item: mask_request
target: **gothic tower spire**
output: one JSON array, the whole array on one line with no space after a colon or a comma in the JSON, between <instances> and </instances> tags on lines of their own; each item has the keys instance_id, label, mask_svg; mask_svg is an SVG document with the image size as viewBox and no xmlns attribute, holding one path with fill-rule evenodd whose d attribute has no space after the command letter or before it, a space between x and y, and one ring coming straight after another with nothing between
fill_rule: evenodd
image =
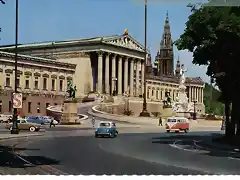
<instances>
[{"instance_id":1,"label":"gothic tower spire","mask_svg":"<svg viewBox=\"0 0 240 180\"><path fill-rule=\"evenodd\" d=\"M158 61L159 66L158 73L159 71L159 75L172 75L174 74L174 70L173 53L173 48L172 44L173 44L171 36L170 26L169 21L168 11L167 10L164 27L164 31L162 35L162 38L160 42L160 47L159 52L156 57L156 61Z\"/></svg>"}]
</instances>

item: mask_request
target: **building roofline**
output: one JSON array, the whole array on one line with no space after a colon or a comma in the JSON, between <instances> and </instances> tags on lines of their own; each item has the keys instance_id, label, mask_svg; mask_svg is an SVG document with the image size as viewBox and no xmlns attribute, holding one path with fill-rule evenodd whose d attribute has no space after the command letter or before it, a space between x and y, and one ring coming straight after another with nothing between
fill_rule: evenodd
<instances>
[{"instance_id":1,"label":"building roofline","mask_svg":"<svg viewBox=\"0 0 240 180\"><path fill-rule=\"evenodd\" d=\"M62 66L68 67L71 68L76 68L76 64L66 63L61 62L54 60L45 58L37 57L26 55L18 54L18 56L21 60L22 59L38 62L41 62L51 64ZM15 56L15 54L13 53L6 52L0 51L0 57L9 57L14 58Z\"/></svg>"}]
</instances>

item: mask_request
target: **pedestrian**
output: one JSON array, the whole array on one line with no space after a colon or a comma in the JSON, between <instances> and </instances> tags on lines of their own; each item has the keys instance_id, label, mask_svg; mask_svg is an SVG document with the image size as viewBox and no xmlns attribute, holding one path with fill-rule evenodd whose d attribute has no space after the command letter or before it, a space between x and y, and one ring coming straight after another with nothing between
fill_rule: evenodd
<instances>
[{"instance_id":1,"label":"pedestrian","mask_svg":"<svg viewBox=\"0 0 240 180\"><path fill-rule=\"evenodd\" d=\"M160 115L159 122L159 126L163 126L162 123L162 117Z\"/></svg>"},{"instance_id":2,"label":"pedestrian","mask_svg":"<svg viewBox=\"0 0 240 180\"><path fill-rule=\"evenodd\" d=\"M95 122L95 117L93 115L92 120L92 125L94 128Z\"/></svg>"},{"instance_id":3,"label":"pedestrian","mask_svg":"<svg viewBox=\"0 0 240 180\"><path fill-rule=\"evenodd\" d=\"M55 120L51 119L50 124L50 129L52 126L55 127L54 121Z\"/></svg>"}]
</instances>

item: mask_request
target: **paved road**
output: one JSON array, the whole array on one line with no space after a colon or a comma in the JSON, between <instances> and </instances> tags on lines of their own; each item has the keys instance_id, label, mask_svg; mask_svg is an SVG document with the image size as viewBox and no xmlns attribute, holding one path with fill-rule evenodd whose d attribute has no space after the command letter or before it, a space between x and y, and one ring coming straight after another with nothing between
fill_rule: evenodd
<instances>
[{"instance_id":1,"label":"paved road","mask_svg":"<svg viewBox=\"0 0 240 180\"><path fill-rule=\"evenodd\" d=\"M216 150L211 150L198 147L193 143L207 138L208 132L200 133L192 133L187 134L163 133L153 134L120 134L116 139L104 138L100 138L96 139L92 136L38 138L29 139L28 144L20 144L21 148L27 148L23 151L23 158L31 162L39 167L45 167L45 171L40 172L40 174L48 174L47 170L51 169L55 174L82 174L86 175L91 174L139 174L155 174L159 175L182 174L186 175L191 174L240 174L239 168L240 162L237 157L231 158L229 153Z\"/></svg>"}]
</instances>

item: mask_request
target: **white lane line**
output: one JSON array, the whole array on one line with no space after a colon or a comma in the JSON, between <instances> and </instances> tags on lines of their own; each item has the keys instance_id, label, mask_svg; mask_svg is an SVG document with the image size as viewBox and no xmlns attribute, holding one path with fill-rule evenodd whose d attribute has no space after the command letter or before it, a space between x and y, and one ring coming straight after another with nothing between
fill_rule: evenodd
<instances>
[{"instance_id":1,"label":"white lane line","mask_svg":"<svg viewBox=\"0 0 240 180\"><path fill-rule=\"evenodd\" d=\"M186 149L182 147L181 147L178 145L176 145L180 142L182 142L182 140L177 140L176 142L175 140L173 144L169 144L170 147L171 145L171 147L185 151L196 153L197 150L192 150Z\"/></svg>"}]
</instances>

